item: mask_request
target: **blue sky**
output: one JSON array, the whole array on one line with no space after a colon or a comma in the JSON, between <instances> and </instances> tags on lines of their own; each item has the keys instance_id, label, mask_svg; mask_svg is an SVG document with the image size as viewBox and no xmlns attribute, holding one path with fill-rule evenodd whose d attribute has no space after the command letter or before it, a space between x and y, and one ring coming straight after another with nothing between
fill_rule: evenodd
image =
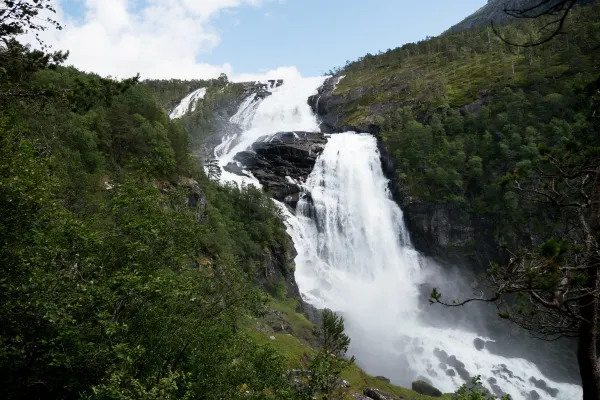
<instances>
[{"instance_id":1,"label":"blue sky","mask_svg":"<svg viewBox=\"0 0 600 400\"><path fill-rule=\"evenodd\" d=\"M485 4L486 0L431 0L425 1L401 0L85 0L62 0L59 4L58 18L65 26L64 31L47 33L49 41L54 47L71 51L70 61L77 67L104 75L123 77L140 72L143 77L168 78L199 78L217 76L221 71L239 80L263 76L293 75L314 76L366 54L397 47L403 44L438 35Z\"/></svg>"},{"instance_id":2,"label":"blue sky","mask_svg":"<svg viewBox=\"0 0 600 400\"><path fill-rule=\"evenodd\" d=\"M289 0L280 4L268 4L258 9L247 7L234 13L223 13L216 21L216 26L222 33L223 43L205 56L205 60L212 63L230 62L237 67L250 71L268 70L281 65L294 65L305 75L321 74L333 67L342 65L348 60L353 60L370 52L374 53L439 34L472 13L485 4L486 0L462 0L458 1L440 0L417 1L393 0Z\"/></svg>"}]
</instances>

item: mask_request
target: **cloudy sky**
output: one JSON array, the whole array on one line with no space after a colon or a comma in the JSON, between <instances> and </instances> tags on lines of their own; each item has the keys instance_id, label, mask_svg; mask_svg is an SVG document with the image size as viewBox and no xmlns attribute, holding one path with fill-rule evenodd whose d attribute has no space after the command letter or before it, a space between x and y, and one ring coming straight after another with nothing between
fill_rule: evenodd
<instances>
[{"instance_id":1,"label":"cloudy sky","mask_svg":"<svg viewBox=\"0 0 600 400\"><path fill-rule=\"evenodd\" d=\"M69 62L82 70L123 78L140 73L143 78L177 78L186 79L215 77L224 72L236 81L269 77L285 78L296 75L316 76L361 56L440 34L449 27L485 4L485 0L258 0L56 0L58 20L64 25L63 31L46 31L45 38L54 48L70 50Z\"/></svg>"}]
</instances>

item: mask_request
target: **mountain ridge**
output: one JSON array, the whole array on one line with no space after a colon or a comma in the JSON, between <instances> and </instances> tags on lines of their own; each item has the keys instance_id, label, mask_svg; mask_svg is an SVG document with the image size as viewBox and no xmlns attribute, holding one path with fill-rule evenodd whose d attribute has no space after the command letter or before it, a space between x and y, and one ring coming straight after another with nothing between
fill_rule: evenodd
<instances>
[{"instance_id":1,"label":"mountain ridge","mask_svg":"<svg viewBox=\"0 0 600 400\"><path fill-rule=\"evenodd\" d=\"M449 28L445 33L453 33L466 30L489 23L502 23L515 18L507 14L505 10L519 10L534 6L540 3L540 0L488 0L487 3L465 19ZM581 5L593 2L595 0L579 0L577 3ZM556 3L560 0L553 0Z\"/></svg>"}]
</instances>

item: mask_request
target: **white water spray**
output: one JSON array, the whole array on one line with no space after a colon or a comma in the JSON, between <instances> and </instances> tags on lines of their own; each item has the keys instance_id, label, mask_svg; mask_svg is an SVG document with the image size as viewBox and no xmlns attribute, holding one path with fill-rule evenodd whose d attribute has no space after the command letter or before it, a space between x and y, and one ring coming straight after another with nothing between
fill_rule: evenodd
<instances>
[{"instance_id":1,"label":"white water spray","mask_svg":"<svg viewBox=\"0 0 600 400\"><path fill-rule=\"evenodd\" d=\"M579 386L548 381L534 364L523 359L509 359L474 347L473 340L479 337L476 333L463 330L434 328L421 321L422 305L419 301L418 288L432 273L432 263L419 264L420 256L412 247L398 205L391 200L381 166L375 138L367 134L342 133L332 135L305 185L311 196L299 201L296 218L288 218L290 229L298 254L296 260L296 279L302 292L308 301L318 307L327 307L341 313L346 319L347 330L352 340L351 350L357 357L359 365L374 374L383 374L400 384L406 385L423 375L442 391L451 393L464 382L465 372L472 376L481 375L485 386L492 389L489 379L514 399L527 399L533 389L543 398L551 398L550 394L535 387L529 378L544 379L550 387L558 389L557 399L571 400L582 397ZM444 353L457 359L440 360Z\"/></svg>"},{"instance_id":2,"label":"white water spray","mask_svg":"<svg viewBox=\"0 0 600 400\"><path fill-rule=\"evenodd\" d=\"M288 212L288 229L298 252L296 260L296 278L304 299L318 307L328 307L344 315L348 332L352 340L351 352L356 355L360 365L372 374L384 374L396 382L405 385L419 376L424 376L443 392L452 392L466 381L459 374L481 375L485 386L493 390L492 382L515 399L528 399L531 391L535 389L542 399L551 398L550 394L535 387L529 378L544 379L549 387L559 389L556 399L569 400L581 398L581 388L575 385L557 383L545 378L534 364L524 359L511 359L474 348L473 341L480 336L467 330L434 328L422 321L418 286L438 272L434 263L422 262L421 256L412 248L399 206L391 200L382 170L375 139L367 134L344 133L331 135L325 149L305 185L311 196L302 200L298 205L296 217ZM225 138L215 151L222 167L231 163L238 152L246 150L259 138L282 131L318 131L318 122L307 104L307 98L316 92L324 78L317 78L288 82L272 90L273 94L263 100L256 100L254 95L247 97L231 120L242 128L242 133ZM249 172L246 177L224 172L222 180L259 185ZM439 358L453 355L443 364Z\"/></svg>"}]
</instances>

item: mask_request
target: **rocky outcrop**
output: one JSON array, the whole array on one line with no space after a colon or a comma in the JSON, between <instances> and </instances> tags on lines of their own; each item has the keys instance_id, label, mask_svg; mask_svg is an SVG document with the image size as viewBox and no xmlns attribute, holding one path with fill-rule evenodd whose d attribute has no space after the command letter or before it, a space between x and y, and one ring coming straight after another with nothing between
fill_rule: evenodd
<instances>
[{"instance_id":1,"label":"rocky outcrop","mask_svg":"<svg viewBox=\"0 0 600 400\"><path fill-rule=\"evenodd\" d=\"M320 117L321 121L320 127L322 132L329 133L350 131L374 133L378 133L380 128L376 121L378 113L375 112L359 124L353 125L346 122L349 115L352 110L349 106L367 94L366 90L360 88L341 94L335 92L337 84L345 77L342 75L336 75L327 79L319 89L317 94L309 97L308 102L314 112Z\"/></svg>"},{"instance_id":2,"label":"rocky outcrop","mask_svg":"<svg viewBox=\"0 0 600 400\"><path fill-rule=\"evenodd\" d=\"M294 273L294 259L297 254L292 239L287 236L285 246L278 248L272 248L264 250L262 256L263 260L261 264L262 268L258 269L256 279L259 284L264 287L268 292L281 286L284 293L277 293L284 295L289 298L293 298L300 297L300 292L295 280Z\"/></svg>"},{"instance_id":3,"label":"rocky outcrop","mask_svg":"<svg viewBox=\"0 0 600 400\"><path fill-rule=\"evenodd\" d=\"M397 397L394 396L381 390L372 388L369 388L364 390L364 395L373 400L402 400L401 398Z\"/></svg>"},{"instance_id":4,"label":"rocky outcrop","mask_svg":"<svg viewBox=\"0 0 600 400\"><path fill-rule=\"evenodd\" d=\"M443 393L429 383L423 380L419 380L417 381L412 382L412 390L413 390L418 393L421 394L434 397L441 397Z\"/></svg>"},{"instance_id":5,"label":"rocky outcrop","mask_svg":"<svg viewBox=\"0 0 600 400\"><path fill-rule=\"evenodd\" d=\"M293 207L298 203L302 191L300 183L304 181L312 170L319 154L323 151L327 139L322 133L306 132L281 132L271 136L267 136L253 144L251 149L237 154L234 159L255 176L270 195L279 201L283 201ZM235 165L228 165L228 171L235 171Z\"/></svg>"}]
</instances>

